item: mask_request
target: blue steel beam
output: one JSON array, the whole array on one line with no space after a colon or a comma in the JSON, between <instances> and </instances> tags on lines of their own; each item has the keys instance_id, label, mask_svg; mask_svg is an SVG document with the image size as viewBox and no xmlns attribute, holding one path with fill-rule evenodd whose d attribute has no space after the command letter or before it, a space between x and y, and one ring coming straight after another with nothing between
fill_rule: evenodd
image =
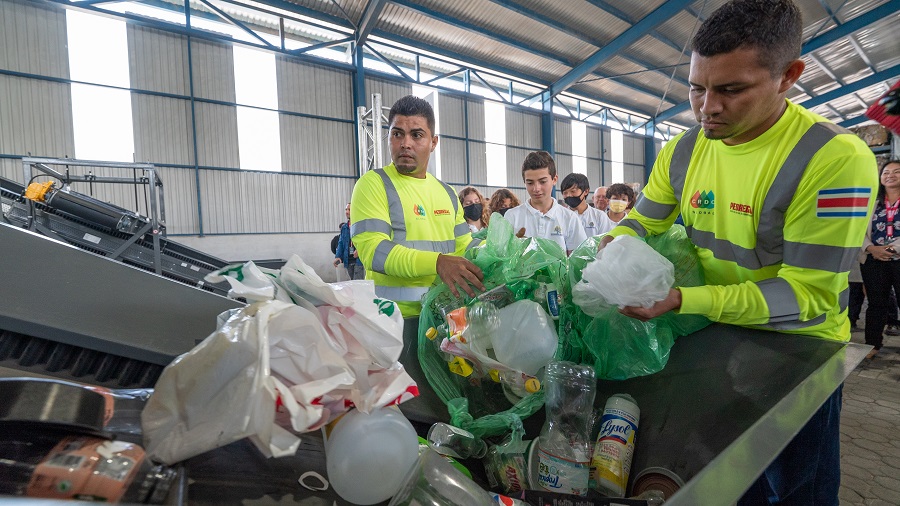
<instances>
[{"instance_id":1,"label":"blue steel beam","mask_svg":"<svg viewBox=\"0 0 900 506\"><path fill-rule=\"evenodd\" d=\"M894 66L871 75L867 77L837 88L833 90L800 103L803 106L808 109L824 104L832 100L851 94L855 93L865 88L896 77L900 74L900 64Z\"/></svg>"},{"instance_id":2,"label":"blue steel beam","mask_svg":"<svg viewBox=\"0 0 900 506\"><path fill-rule=\"evenodd\" d=\"M850 36L854 32L882 19L900 10L900 0L890 0L890 1L835 28L821 35L810 40L802 46L801 54L806 55L844 37ZM664 111L653 120L658 124L667 120L690 109L689 101L685 101Z\"/></svg>"},{"instance_id":3,"label":"blue steel beam","mask_svg":"<svg viewBox=\"0 0 900 506\"><path fill-rule=\"evenodd\" d=\"M607 44L587 34L575 30L566 24L548 17L530 9L508 0L490 0L490 1L522 16L532 19L557 30L594 46L602 47ZM619 54L618 56L637 65L647 68L649 72L656 72L662 74L668 80L672 77L656 68L656 66L646 61L624 54ZM688 85L687 81L680 78L675 79L683 85ZM603 75L607 78L613 78L621 76L613 76ZM676 50L680 53L683 49L676 46Z\"/></svg>"},{"instance_id":4,"label":"blue steel beam","mask_svg":"<svg viewBox=\"0 0 900 506\"><path fill-rule=\"evenodd\" d=\"M893 14L900 11L900 0L889 0L889 1L828 31L821 35L812 39L802 46L801 51L804 55L817 50L829 44L845 37L865 27Z\"/></svg>"},{"instance_id":5,"label":"blue steel beam","mask_svg":"<svg viewBox=\"0 0 900 506\"><path fill-rule=\"evenodd\" d=\"M669 0L618 36L562 77L550 87L551 94L556 95L567 89L592 72L601 64L647 34L652 29L666 21L692 3L690 0Z\"/></svg>"},{"instance_id":6,"label":"blue steel beam","mask_svg":"<svg viewBox=\"0 0 900 506\"><path fill-rule=\"evenodd\" d=\"M377 22L380 15L386 4L386 0L369 0L363 12L356 31L357 46L360 47L364 44Z\"/></svg>"},{"instance_id":7,"label":"blue steel beam","mask_svg":"<svg viewBox=\"0 0 900 506\"><path fill-rule=\"evenodd\" d=\"M630 15L611 5L604 0L587 0L587 2L622 21L623 21L630 25L633 25L635 21ZM655 29L653 29L648 33L653 37L679 52L680 53L684 51L684 47L680 46Z\"/></svg>"},{"instance_id":8,"label":"blue steel beam","mask_svg":"<svg viewBox=\"0 0 900 506\"><path fill-rule=\"evenodd\" d=\"M239 28L263 43L264 45L273 50L277 50L277 48L247 26L210 2L206 0L199 0L205 5L216 13L228 22Z\"/></svg>"},{"instance_id":9,"label":"blue steel beam","mask_svg":"<svg viewBox=\"0 0 900 506\"><path fill-rule=\"evenodd\" d=\"M837 123L841 127L847 128L872 120L864 114Z\"/></svg>"}]
</instances>

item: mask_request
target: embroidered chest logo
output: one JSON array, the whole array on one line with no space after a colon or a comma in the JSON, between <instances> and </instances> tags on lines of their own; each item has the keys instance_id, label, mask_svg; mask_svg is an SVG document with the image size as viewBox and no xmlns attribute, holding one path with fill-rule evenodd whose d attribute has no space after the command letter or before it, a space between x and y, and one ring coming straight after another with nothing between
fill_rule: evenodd
<instances>
[{"instance_id":1,"label":"embroidered chest logo","mask_svg":"<svg viewBox=\"0 0 900 506\"><path fill-rule=\"evenodd\" d=\"M817 195L816 208L816 216L819 218L834 218L865 217L868 210L869 202L871 195L871 188L835 188L819 190Z\"/></svg>"},{"instance_id":2,"label":"embroidered chest logo","mask_svg":"<svg viewBox=\"0 0 900 506\"><path fill-rule=\"evenodd\" d=\"M413 211L416 216L421 217L425 217L425 211L423 206L419 204L415 204L413 208Z\"/></svg>"},{"instance_id":3,"label":"embroidered chest logo","mask_svg":"<svg viewBox=\"0 0 900 506\"><path fill-rule=\"evenodd\" d=\"M749 216L753 216L753 210L751 206L746 204L742 204L734 202L730 202L730 211L734 213Z\"/></svg>"},{"instance_id":4,"label":"embroidered chest logo","mask_svg":"<svg viewBox=\"0 0 900 506\"><path fill-rule=\"evenodd\" d=\"M714 214L715 200L714 191L703 191L697 190L692 196L690 202L691 207L695 210L693 214L707 214L711 215Z\"/></svg>"},{"instance_id":5,"label":"embroidered chest logo","mask_svg":"<svg viewBox=\"0 0 900 506\"><path fill-rule=\"evenodd\" d=\"M435 209L432 213L436 216L449 215L451 214L449 210L447 209Z\"/></svg>"},{"instance_id":6,"label":"embroidered chest logo","mask_svg":"<svg viewBox=\"0 0 900 506\"><path fill-rule=\"evenodd\" d=\"M553 230L552 235L562 235L562 231L560 226L558 225L556 225Z\"/></svg>"}]
</instances>

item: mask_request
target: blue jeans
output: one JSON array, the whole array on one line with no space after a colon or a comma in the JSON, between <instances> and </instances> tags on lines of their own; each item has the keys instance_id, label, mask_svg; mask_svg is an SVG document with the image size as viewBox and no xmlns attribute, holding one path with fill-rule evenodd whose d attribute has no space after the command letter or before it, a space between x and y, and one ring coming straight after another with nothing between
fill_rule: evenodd
<instances>
[{"instance_id":1,"label":"blue jeans","mask_svg":"<svg viewBox=\"0 0 900 506\"><path fill-rule=\"evenodd\" d=\"M738 502L738 506L775 505L794 505L837 506L840 483L840 416L843 383L825 402L782 452L753 484Z\"/></svg>"}]
</instances>

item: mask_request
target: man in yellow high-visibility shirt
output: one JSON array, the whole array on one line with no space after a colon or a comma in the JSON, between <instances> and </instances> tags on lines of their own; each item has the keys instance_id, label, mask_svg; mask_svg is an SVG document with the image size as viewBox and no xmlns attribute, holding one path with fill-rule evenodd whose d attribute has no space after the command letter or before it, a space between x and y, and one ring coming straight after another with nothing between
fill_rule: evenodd
<instances>
[{"instance_id":1,"label":"man in yellow high-visibility shirt","mask_svg":"<svg viewBox=\"0 0 900 506\"><path fill-rule=\"evenodd\" d=\"M438 143L433 109L427 101L413 96L406 96L397 101L389 112L389 142L393 164L367 172L355 185L351 200L351 236L366 271L366 278L374 281L377 296L396 301L404 317L417 316L421 310L421 299L438 275L456 296L461 289L470 296L475 296L475 289L483 291L483 275L480 269L462 256L466 249L478 244L472 240L456 191L427 172L429 158Z\"/></svg>"},{"instance_id":2,"label":"man in yellow high-visibility shirt","mask_svg":"<svg viewBox=\"0 0 900 506\"><path fill-rule=\"evenodd\" d=\"M850 340L847 312L848 274L868 225L878 182L874 155L858 137L786 99L787 91L796 83L805 68L801 55L802 23L798 7L790 0L732 0L715 11L701 26L693 39L689 78L691 106L699 125L672 140L661 150L645 188L633 211L601 242L601 248L615 236L658 234L669 228L680 213L700 257L707 286L672 288L667 298L650 308L623 308L622 313L640 319L650 319L670 310L705 316L715 321L842 341ZM840 480L839 428L842 390L840 386L744 495L738 505L777 504L837 505Z\"/></svg>"}]
</instances>

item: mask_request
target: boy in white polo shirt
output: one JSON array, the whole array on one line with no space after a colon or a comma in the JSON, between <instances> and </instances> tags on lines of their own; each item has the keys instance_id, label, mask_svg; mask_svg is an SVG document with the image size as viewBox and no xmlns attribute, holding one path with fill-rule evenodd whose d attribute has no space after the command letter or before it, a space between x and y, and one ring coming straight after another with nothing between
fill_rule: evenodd
<instances>
[{"instance_id":1,"label":"boy in white polo shirt","mask_svg":"<svg viewBox=\"0 0 900 506\"><path fill-rule=\"evenodd\" d=\"M605 212L588 205L587 199L590 194L589 182L585 174L573 173L566 176L561 184L562 195L567 206L577 214L584 227L587 237L602 235L615 227L615 223L611 221Z\"/></svg>"},{"instance_id":2,"label":"boy in white polo shirt","mask_svg":"<svg viewBox=\"0 0 900 506\"><path fill-rule=\"evenodd\" d=\"M530 237L538 237L553 240L560 245L567 255L586 239L584 228L576 214L558 204L552 195L552 191L558 179L554 160L547 151L537 151L527 154L522 167L523 180L530 198L524 203L508 211L504 217L512 224L514 230L524 229L524 235Z\"/></svg>"}]
</instances>

